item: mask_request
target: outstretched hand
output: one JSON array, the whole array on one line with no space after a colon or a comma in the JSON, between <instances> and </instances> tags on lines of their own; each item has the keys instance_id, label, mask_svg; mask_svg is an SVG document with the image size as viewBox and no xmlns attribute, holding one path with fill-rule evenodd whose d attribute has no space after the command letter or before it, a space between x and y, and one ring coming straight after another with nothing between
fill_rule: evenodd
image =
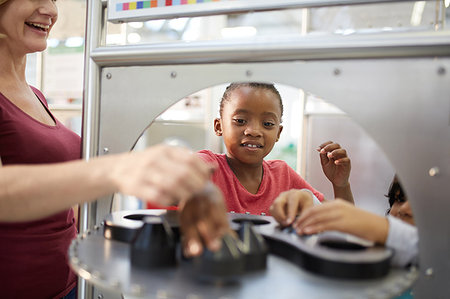
<instances>
[{"instance_id":1,"label":"outstretched hand","mask_svg":"<svg viewBox=\"0 0 450 299\"><path fill-rule=\"evenodd\" d=\"M112 178L118 192L135 196L145 201L148 201L158 205L168 206L177 204L189 198L195 193L203 189L213 170L213 166L204 162L196 155L186 148L163 145L155 145L143 151L127 153L115 156L106 157L106 163L109 163L109 171L107 175ZM108 158L112 159L110 162Z\"/></svg>"},{"instance_id":2,"label":"outstretched hand","mask_svg":"<svg viewBox=\"0 0 450 299\"><path fill-rule=\"evenodd\" d=\"M346 151L339 144L329 141L320 145L317 150L320 154L320 159L323 171L326 176L335 187L346 187L349 183L349 179L351 167L351 163Z\"/></svg>"},{"instance_id":3,"label":"outstretched hand","mask_svg":"<svg viewBox=\"0 0 450 299\"><path fill-rule=\"evenodd\" d=\"M183 252L186 257L190 257L200 255L203 251L204 246L213 251L220 249L222 237L227 233L231 233L225 206L221 192L213 183L208 182L204 190L196 194L192 197L181 203L179 209L180 228L182 233Z\"/></svg>"},{"instance_id":4,"label":"outstretched hand","mask_svg":"<svg viewBox=\"0 0 450 299\"><path fill-rule=\"evenodd\" d=\"M384 217L374 214L356 207L352 204L339 198L313 207L304 211L293 225L299 235L320 233L324 231L333 230L351 234L377 243L384 244L387 237L389 226L388 220Z\"/></svg>"}]
</instances>

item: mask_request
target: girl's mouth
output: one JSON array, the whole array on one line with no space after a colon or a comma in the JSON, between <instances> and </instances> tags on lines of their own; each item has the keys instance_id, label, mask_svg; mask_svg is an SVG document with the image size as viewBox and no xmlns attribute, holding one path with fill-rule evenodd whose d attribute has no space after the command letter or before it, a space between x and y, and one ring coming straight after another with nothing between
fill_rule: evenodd
<instances>
[{"instance_id":1,"label":"girl's mouth","mask_svg":"<svg viewBox=\"0 0 450 299\"><path fill-rule=\"evenodd\" d=\"M256 149L257 148L262 148L262 145L259 145L253 144L244 143L240 145L243 147L254 148Z\"/></svg>"}]
</instances>

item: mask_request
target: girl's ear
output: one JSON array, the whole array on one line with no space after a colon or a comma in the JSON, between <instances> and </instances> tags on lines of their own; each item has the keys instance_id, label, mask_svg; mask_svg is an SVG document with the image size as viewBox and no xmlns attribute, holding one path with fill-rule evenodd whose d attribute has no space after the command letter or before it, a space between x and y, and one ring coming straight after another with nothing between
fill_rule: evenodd
<instances>
[{"instance_id":1,"label":"girl's ear","mask_svg":"<svg viewBox=\"0 0 450 299\"><path fill-rule=\"evenodd\" d=\"M281 133L283 129L283 127L281 124L279 127L279 131L278 132L276 141L278 141L280 137Z\"/></svg>"},{"instance_id":2,"label":"girl's ear","mask_svg":"<svg viewBox=\"0 0 450 299\"><path fill-rule=\"evenodd\" d=\"M214 121L214 129L216 136L222 136L222 127L220 118L215 118Z\"/></svg>"}]
</instances>

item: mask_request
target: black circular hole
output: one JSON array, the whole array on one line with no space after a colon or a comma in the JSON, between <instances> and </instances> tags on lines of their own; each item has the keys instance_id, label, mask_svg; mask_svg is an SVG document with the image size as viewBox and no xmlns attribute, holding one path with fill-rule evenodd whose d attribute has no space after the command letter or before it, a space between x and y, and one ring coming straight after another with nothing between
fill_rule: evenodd
<instances>
[{"instance_id":1,"label":"black circular hole","mask_svg":"<svg viewBox=\"0 0 450 299\"><path fill-rule=\"evenodd\" d=\"M258 219L254 218L253 219L245 218L237 218L232 220L235 223L242 224L244 222L250 222L255 225L261 225L270 224L270 222L266 220L262 219Z\"/></svg>"},{"instance_id":2,"label":"black circular hole","mask_svg":"<svg viewBox=\"0 0 450 299\"><path fill-rule=\"evenodd\" d=\"M159 216L144 214L132 214L124 216L125 219L127 219L139 221L143 221L144 217L159 217Z\"/></svg>"},{"instance_id":3,"label":"black circular hole","mask_svg":"<svg viewBox=\"0 0 450 299\"><path fill-rule=\"evenodd\" d=\"M355 251L362 250L368 248L359 244L349 242L345 241L335 240L323 240L319 242L322 246L334 249L341 250L351 250Z\"/></svg>"}]
</instances>

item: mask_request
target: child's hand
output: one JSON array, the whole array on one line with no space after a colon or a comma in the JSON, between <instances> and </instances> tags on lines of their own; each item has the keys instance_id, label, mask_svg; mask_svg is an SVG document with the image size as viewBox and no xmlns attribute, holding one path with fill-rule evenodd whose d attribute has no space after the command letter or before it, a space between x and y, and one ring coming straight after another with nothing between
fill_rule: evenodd
<instances>
[{"instance_id":1,"label":"child's hand","mask_svg":"<svg viewBox=\"0 0 450 299\"><path fill-rule=\"evenodd\" d=\"M231 232L228 221L225 205L220 190L213 184L209 182L204 190L193 197L181 203L179 208L180 214L180 228L183 235L182 239L184 255L188 257L196 256L201 254L203 250L203 246L207 246L208 250L215 251L221 248L221 240L224 234Z\"/></svg>"},{"instance_id":2,"label":"child's hand","mask_svg":"<svg viewBox=\"0 0 450 299\"><path fill-rule=\"evenodd\" d=\"M320 155L320 159L323 171L327 178L331 181L334 186L339 187L343 187L347 186L350 174L351 166L350 158L347 156L347 152L339 144L329 141L320 145L317 150L319 151Z\"/></svg>"},{"instance_id":3,"label":"child's hand","mask_svg":"<svg viewBox=\"0 0 450 299\"><path fill-rule=\"evenodd\" d=\"M283 226L287 226L291 225L299 214L304 210L308 208L313 206L313 198L309 191L295 189L291 189L291 190L283 192L276 198L270 208L270 212L273 217Z\"/></svg>"},{"instance_id":4,"label":"child's hand","mask_svg":"<svg viewBox=\"0 0 450 299\"><path fill-rule=\"evenodd\" d=\"M384 244L388 234L389 224L386 218L361 209L341 199L336 199L332 201L325 202L321 205L317 205L303 212L293 225L298 234L313 234L325 231L332 230L340 231L346 233L352 234L359 237L379 243Z\"/></svg>"}]
</instances>

